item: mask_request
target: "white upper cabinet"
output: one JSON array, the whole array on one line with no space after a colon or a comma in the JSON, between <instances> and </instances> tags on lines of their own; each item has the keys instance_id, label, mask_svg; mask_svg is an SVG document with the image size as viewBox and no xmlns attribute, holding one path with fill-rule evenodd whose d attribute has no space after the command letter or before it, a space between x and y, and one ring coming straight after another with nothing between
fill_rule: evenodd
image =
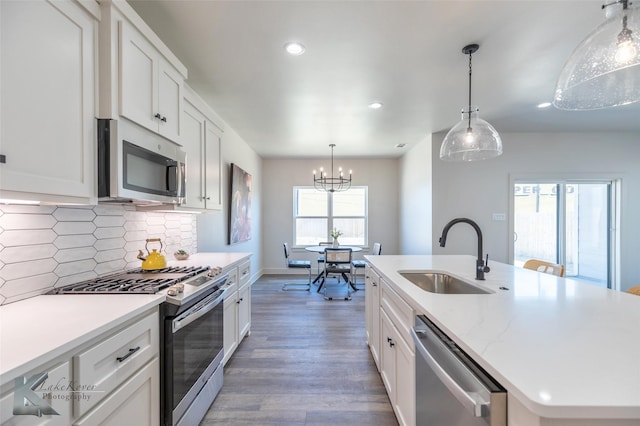
<instances>
[{"instance_id":1,"label":"white upper cabinet","mask_svg":"<svg viewBox=\"0 0 640 426\"><path fill-rule=\"evenodd\" d=\"M120 114L141 125L175 142L180 142L181 126L181 119L184 78L139 31L126 21L119 21L120 82Z\"/></svg>"},{"instance_id":2,"label":"white upper cabinet","mask_svg":"<svg viewBox=\"0 0 640 426\"><path fill-rule=\"evenodd\" d=\"M77 2L69 0L50 1L38 0L34 1L0 1L0 61L2 68L0 85L2 93L0 102L0 198L34 200L53 202L96 203L95 170L97 43L99 8L97 2Z\"/></svg>"},{"instance_id":3,"label":"white upper cabinet","mask_svg":"<svg viewBox=\"0 0 640 426\"><path fill-rule=\"evenodd\" d=\"M187 177L186 200L183 207L211 210L220 210L222 206L221 173L221 154L222 130L213 122L212 115L205 103L186 85L183 115L183 129L182 140L183 148L187 154Z\"/></svg>"}]
</instances>

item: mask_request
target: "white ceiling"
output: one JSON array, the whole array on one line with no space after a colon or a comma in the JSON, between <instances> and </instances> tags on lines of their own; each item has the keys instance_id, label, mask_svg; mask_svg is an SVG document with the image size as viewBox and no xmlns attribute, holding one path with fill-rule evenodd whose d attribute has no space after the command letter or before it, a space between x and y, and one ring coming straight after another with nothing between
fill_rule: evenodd
<instances>
[{"instance_id":1,"label":"white ceiling","mask_svg":"<svg viewBox=\"0 0 640 426\"><path fill-rule=\"evenodd\" d=\"M578 43L603 20L602 1L540 1L536 0L490 1L298 1L128 0L131 5L189 69L188 83L261 157L327 157L330 152L328 145L335 142L335 157L397 157L433 132L446 131L460 119L461 108L467 104L468 76L468 57L460 51L468 43L480 43L480 49L473 57L473 103L480 108L480 115L500 132L547 132L640 131L640 105L596 111L574 112L535 108L540 102L552 100L556 81L562 66ZM286 54L282 46L290 40L305 44L307 52L295 58ZM383 102L383 109L373 110L366 106L373 101ZM400 143L408 144L403 150L394 146Z\"/></svg>"}]
</instances>

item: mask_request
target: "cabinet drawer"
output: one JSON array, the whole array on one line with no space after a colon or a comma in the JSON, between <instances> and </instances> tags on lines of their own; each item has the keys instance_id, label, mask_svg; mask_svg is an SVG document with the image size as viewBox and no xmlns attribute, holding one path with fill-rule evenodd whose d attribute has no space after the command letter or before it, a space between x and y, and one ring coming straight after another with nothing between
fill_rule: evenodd
<instances>
[{"instance_id":1,"label":"cabinet drawer","mask_svg":"<svg viewBox=\"0 0 640 426\"><path fill-rule=\"evenodd\" d=\"M239 283L240 287L242 287L248 283L249 283L250 279L250 262L248 261L243 263L238 267L239 275Z\"/></svg>"},{"instance_id":2,"label":"cabinet drawer","mask_svg":"<svg viewBox=\"0 0 640 426\"><path fill-rule=\"evenodd\" d=\"M414 322L414 313L412 308L381 278L381 305L392 321L405 341L413 348L410 330Z\"/></svg>"},{"instance_id":3,"label":"cabinet drawer","mask_svg":"<svg viewBox=\"0 0 640 426\"><path fill-rule=\"evenodd\" d=\"M159 349L159 318L158 313L154 312L133 324L106 338L101 342L74 357L74 378L76 383L83 386L93 386L95 391L90 398L86 400L82 399L74 401L74 415L80 416L105 397L150 360L158 355Z\"/></svg>"},{"instance_id":4,"label":"cabinet drawer","mask_svg":"<svg viewBox=\"0 0 640 426\"><path fill-rule=\"evenodd\" d=\"M239 286L238 281L238 268L235 267L225 272L228 273L229 277L226 284L225 285L227 288L227 297L236 291L237 291Z\"/></svg>"}]
</instances>

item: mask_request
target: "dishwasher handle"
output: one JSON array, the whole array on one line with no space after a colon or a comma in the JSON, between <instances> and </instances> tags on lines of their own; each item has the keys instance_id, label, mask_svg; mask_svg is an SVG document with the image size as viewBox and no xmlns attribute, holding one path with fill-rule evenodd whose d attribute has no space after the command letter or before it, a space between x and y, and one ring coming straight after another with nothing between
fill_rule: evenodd
<instances>
[{"instance_id":1,"label":"dishwasher handle","mask_svg":"<svg viewBox=\"0 0 640 426\"><path fill-rule=\"evenodd\" d=\"M451 393L464 407L476 417L483 417L488 411L490 402L482 401L477 393L473 392L470 393L464 390L445 370L433 357L424 346L418 334L426 334L426 332L421 330L417 331L412 327L410 331L414 340L416 349L424 359L432 370Z\"/></svg>"}]
</instances>

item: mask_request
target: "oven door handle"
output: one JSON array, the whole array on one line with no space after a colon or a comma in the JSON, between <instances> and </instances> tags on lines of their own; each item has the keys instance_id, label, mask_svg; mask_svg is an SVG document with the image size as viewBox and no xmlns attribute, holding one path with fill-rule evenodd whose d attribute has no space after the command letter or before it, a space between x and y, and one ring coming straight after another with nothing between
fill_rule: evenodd
<instances>
[{"instance_id":1,"label":"oven door handle","mask_svg":"<svg viewBox=\"0 0 640 426\"><path fill-rule=\"evenodd\" d=\"M226 292L226 288L221 288L202 302L196 305L172 321L172 333L175 333L214 309L219 304L223 301Z\"/></svg>"}]
</instances>

